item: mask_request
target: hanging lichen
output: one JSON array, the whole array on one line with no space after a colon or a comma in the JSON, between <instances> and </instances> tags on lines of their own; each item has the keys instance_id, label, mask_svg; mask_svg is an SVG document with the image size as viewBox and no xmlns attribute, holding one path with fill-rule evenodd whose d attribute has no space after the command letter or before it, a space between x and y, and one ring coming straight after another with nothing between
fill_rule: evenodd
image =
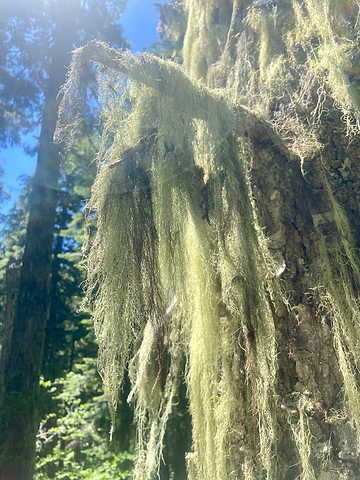
<instances>
[{"instance_id":1,"label":"hanging lichen","mask_svg":"<svg viewBox=\"0 0 360 480\"><path fill-rule=\"evenodd\" d=\"M336 228L333 239L328 243L320 231L317 239L318 251L317 255L318 261L318 279L320 287L314 288L319 298L319 302L324 308L325 314L330 316L333 328L334 344L338 357L340 369L344 379L344 385L351 416L356 425L357 437L360 442L360 398L357 377L357 372L359 368L360 348L360 312L357 293L360 283L360 265L354 250L354 244L348 220L341 206L336 201L325 177L324 181Z\"/></svg>"},{"instance_id":2,"label":"hanging lichen","mask_svg":"<svg viewBox=\"0 0 360 480\"><path fill-rule=\"evenodd\" d=\"M284 478L279 469L280 410L276 304L281 301L291 314L292 304L277 277L284 271L270 252L253 197L251 175L255 129L261 127L280 151L302 163L323 149L317 134L328 108L335 106L347 136L359 134L360 114L357 87L350 78L357 68L358 6L354 1L344 13L334 1L318 0L271 2L186 0L185 7L188 20L183 49L185 72L176 64L145 55L120 54L97 42L76 51L62 106L63 119L76 106L80 95L75 93L86 59L103 64L98 73L104 135L98 157L99 171L88 206L97 223L96 235L84 246L88 271L87 300L92 306L99 351L99 367L113 420L125 369L129 369L132 385L129 401L135 401L138 458L133 478L150 479L159 472L166 425L177 395L182 362L186 358L185 377L192 423L193 447L187 458L189 480L272 479ZM308 287L321 306L318 314L329 319L351 417L360 433L360 403L356 374L359 368L360 316L356 291L360 283L359 267L349 224L324 175L322 182L327 204L333 211L334 233L325 237L316 227L310 240L314 253ZM299 396L296 422L285 419L298 452L302 478L315 478L311 455L311 436L304 396Z\"/></svg>"},{"instance_id":3,"label":"hanging lichen","mask_svg":"<svg viewBox=\"0 0 360 480\"><path fill-rule=\"evenodd\" d=\"M311 450L311 443L312 437L309 423L309 419L305 411L306 405L306 401L304 398L300 397L298 402L299 420L296 425L292 425L292 429L299 453L301 461L302 467L302 472L298 480L317 480L310 460Z\"/></svg>"}]
</instances>

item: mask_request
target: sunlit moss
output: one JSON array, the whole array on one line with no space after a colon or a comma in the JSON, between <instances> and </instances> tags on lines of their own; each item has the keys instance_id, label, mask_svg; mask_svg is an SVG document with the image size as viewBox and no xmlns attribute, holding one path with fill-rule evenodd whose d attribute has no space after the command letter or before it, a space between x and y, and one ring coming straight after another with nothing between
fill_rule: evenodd
<instances>
[{"instance_id":1,"label":"sunlit moss","mask_svg":"<svg viewBox=\"0 0 360 480\"><path fill-rule=\"evenodd\" d=\"M315 473L310 461L312 436L310 429L309 420L305 410L306 406L306 400L300 396L298 405L299 419L297 425L292 425L292 429L294 437L298 450L301 462L302 472L298 478L302 480L316 480Z\"/></svg>"},{"instance_id":2,"label":"sunlit moss","mask_svg":"<svg viewBox=\"0 0 360 480\"><path fill-rule=\"evenodd\" d=\"M304 9L298 2L294 1L294 6L296 25L295 41L299 42L307 53L307 58L309 71L315 75L319 84L320 93L317 105L312 114L319 119L321 115L321 110L324 104L323 95L329 94L342 111L342 117L349 135L359 133L360 121L359 97L350 82L348 73L351 69L350 57L355 48L356 37L348 34L348 39L339 37L335 21L336 17L341 25L342 19L336 7L336 3L329 0L306 0Z\"/></svg>"},{"instance_id":3,"label":"sunlit moss","mask_svg":"<svg viewBox=\"0 0 360 480\"><path fill-rule=\"evenodd\" d=\"M207 121L190 121L185 128L177 129L186 119L181 111L175 118L163 99L145 87L128 90L129 99L135 97L135 107L126 113L122 105L106 101L110 93L103 87L104 118L110 118L104 133L104 156L89 204L96 213L97 232L91 243L88 265L87 293L92 303L96 334L99 344L99 365L113 416L124 369L129 362L133 388L129 400L136 399L136 418L138 426L138 462L135 470L137 478L148 478L158 469L166 424L176 392L180 358L187 356L186 377L191 415L196 478L228 479L230 465L237 467L228 450L235 434L243 447L244 457L250 466L259 447L262 469L268 471L269 478L275 475L276 454L275 384L277 367L274 322L263 288L268 270L264 261L264 242L259 241L247 174L252 154L244 138L229 132L223 139L224 126L209 109ZM235 410L242 416L251 436L233 430L233 417ZM245 371L245 386L241 377L234 378L234 363ZM121 147L127 156L123 163L109 168L121 155ZM142 145L137 139L146 129L151 131ZM119 130L113 131L114 115L119 120ZM243 343L246 355L239 348L238 339ZM110 131L114 138L110 148L108 141ZM120 129L124 130L123 137L116 141ZM244 408L250 415L241 413ZM253 466L249 472L260 468Z\"/></svg>"}]
</instances>

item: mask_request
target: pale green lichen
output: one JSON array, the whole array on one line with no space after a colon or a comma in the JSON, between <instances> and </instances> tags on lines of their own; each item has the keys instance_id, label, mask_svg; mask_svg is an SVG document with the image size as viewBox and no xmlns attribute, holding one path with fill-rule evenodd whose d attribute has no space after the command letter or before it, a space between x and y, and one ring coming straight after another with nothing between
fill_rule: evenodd
<instances>
[{"instance_id":1,"label":"pale green lichen","mask_svg":"<svg viewBox=\"0 0 360 480\"><path fill-rule=\"evenodd\" d=\"M132 356L130 371L134 386L129 399L136 398L136 415L139 431L137 478L149 478L159 465L162 441L177 385L177 377L181 355L187 356L186 377L192 421L197 478L228 479L228 444L232 436L232 416L235 409L240 412L244 401L255 417L250 423L253 438L245 440L246 457L251 459L259 442L262 467L274 473L276 426L274 414L276 368L276 352L274 322L262 287L267 271L258 237L247 175L251 152L244 139L231 133L219 144L224 126L209 111L208 122L192 120L182 129L181 112L174 118L166 102L144 87L134 87L135 107L124 115L123 126L112 132L113 142L109 149L107 140L113 124L113 114L103 113L110 118L110 126L105 125L104 157L89 205L96 211L97 230L88 259L88 295L94 306L95 329L99 345L99 364L113 416L122 372ZM229 370L229 357L241 365L236 338L241 338L247 353L245 366L248 385L234 384L233 372ZM148 141L137 149L139 134L152 126ZM120 141L128 156L123 162L109 169L121 154ZM120 120L119 105L106 105ZM230 329L237 337L225 341ZM132 151L126 138L135 137ZM239 399L238 391L245 391L243 400ZM124 137L116 141L122 128ZM142 344L137 352L137 338ZM220 303L223 307L222 317L219 311Z\"/></svg>"},{"instance_id":2,"label":"pale green lichen","mask_svg":"<svg viewBox=\"0 0 360 480\"><path fill-rule=\"evenodd\" d=\"M307 400L301 396L299 399L298 406L299 419L296 425L291 425L294 437L298 450L301 462L302 470L299 480L316 480L315 473L310 461L312 436L310 429L309 417L306 412Z\"/></svg>"}]
</instances>

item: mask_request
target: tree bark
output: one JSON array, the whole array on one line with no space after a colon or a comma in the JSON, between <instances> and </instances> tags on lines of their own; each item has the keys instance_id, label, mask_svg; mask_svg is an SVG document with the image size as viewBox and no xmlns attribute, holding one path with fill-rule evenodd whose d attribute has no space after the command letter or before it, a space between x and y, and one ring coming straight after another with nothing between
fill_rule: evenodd
<instances>
[{"instance_id":1,"label":"tree bark","mask_svg":"<svg viewBox=\"0 0 360 480\"><path fill-rule=\"evenodd\" d=\"M4 389L3 404L0 416L0 478L5 480L32 480L35 463L35 444L39 421L39 379L41 370L46 324L49 316L50 302L50 278L53 244L54 222L57 203L57 188L60 171L60 154L59 147L53 144L53 137L56 124L58 107L57 94L65 79L66 66L69 62L69 53L73 46L72 40L73 36L72 22L65 13L68 9L63 7L59 13L58 21L54 33L51 65L49 69L47 88L45 96L36 172L33 181L33 186L30 203L30 211L17 306L13 324L13 331L8 360L4 375Z\"/></svg>"},{"instance_id":2,"label":"tree bark","mask_svg":"<svg viewBox=\"0 0 360 480\"><path fill-rule=\"evenodd\" d=\"M2 334L0 364L0 407L1 409L4 393L4 376L8 363L13 330L13 325L16 306L18 295L21 271L21 264L15 262L13 258L11 258L6 269L6 302L4 319L4 323L2 326Z\"/></svg>"},{"instance_id":3,"label":"tree bark","mask_svg":"<svg viewBox=\"0 0 360 480\"><path fill-rule=\"evenodd\" d=\"M346 158L354 159L359 151L359 138L349 144L343 137L341 131L341 121L333 119L325 122L319 133L325 146L321 156L311 159L301 169L300 164L281 154L265 131L260 131L253 137L254 159L252 171L252 187L261 223L268 239L269 250L273 257L284 263L285 269L281 276L281 283L289 299L290 308L279 299L274 300L279 371L278 386L278 405L282 411L278 416L278 480L293 480L297 478L314 478L322 480L334 480L338 478L357 479L360 466L355 424L349 415L349 404L346 396L335 335L334 321L327 311L327 307L319 301L318 293L324 285L313 288L316 278L313 273L318 254L319 231L325 237L327 245L331 245L331 238L338 235L337 229L326 192L324 171L337 201L344 208L358 249L359 247L359 199L358 188L360 177L359 166L353 163L349 176L345 179L340 174ZM311 476L298 452L300 447L294 440L295 432L302 420L309 432L311 449L307 460L315 476ZM299 405L304 405L304 412L300 411ZM340 275L333 280L340 283ZM345 318L339 318L339 322L345 322ZM345 263L350 259L342 258Z\"/></svg>"}]
</instances>

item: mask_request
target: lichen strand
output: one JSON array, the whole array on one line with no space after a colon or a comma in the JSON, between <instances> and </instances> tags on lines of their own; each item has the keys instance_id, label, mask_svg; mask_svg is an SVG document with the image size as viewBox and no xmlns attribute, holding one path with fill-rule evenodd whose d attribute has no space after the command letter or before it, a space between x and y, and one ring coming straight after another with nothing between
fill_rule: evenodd
<instances>
[{"instance_id":1,"label":"lichen strand","mask_svg":"<svg viewBox=\"0 0 360 480\"><path fill-rule=\"evenodd\" d=\"M88 259L87 297L94 303L93 312L99 346L100 368L113 417L125 366L129 361L133 388L129 399L136 399L139 462L136 467L136 478L149 478L159 466L163 436L177 386L179 363L184 354L187 358L186 377L192 420L196 478L227 479L231 469L240 468L229 452L235 436L242 445L246 462L255 464L251 471L267 470L274 477L276 422L274 413L276 369L276 356L274 323L263 288L267 271L257 233L247 174L251 158L249 146L241 134L230 133L224 138L224 126L209 109L207 121L190 119L180 111L175 116L171 100L165 102L162 93L155 93L146 87L135 86L126 93L135 106L121 117L118 104L109 100L109 91L103 86L102 97L107 121L100 169L89 204L96 212L97 230ZM245 418L244 411L251 412L249 421L234 431L234 412ZM137 139L147 130L152 139L131 145L128 140L132 135ZM109 168L121 155L120 143L128 158L114 168ZM244 370L244 375L234 374L235 365ZM259 443L261 463L255 466ZM113 117L120 121L115 131ZM122 128L123 136L117 139ZM109 147L109 135L113 141Z\"/></svg>"},{"instance_id":2,"label":"lichen strand","mask_svg":"<svg viewBox=\"0 0 360 480\"><path fill-rule=\"evenodd\" d=\"M303 237L301 247L314 254L310 263L304 253L302 279L303 296L317 300L317 318L330 325L345 390L348 412L359 433L360 403L357 382L360 336L357 290L360 282L359 266L347 216L334 197L326 176L316 178L316 195L323 191L322 204L333 210L333 230L322 232L317 224L306 226L306 240L296 219L277 210L283 224L269 242L259 224L251 177L257 141L289 155L286 161L299 162L305 176L304 163L323 149L318 132L330 108L338 131L342 128L350 137L359 133L360 119L357 86L358 3L353 1L343 10L340 2L317 0L266 2L262 5L246 1L186 0L187 28L183 50L186 75L176 64L145 55L135 58L108 50L99 74L104 132L98 159L99 171L88 206L96 215L97 231L84 247L88 267L87 300L92 306L99 349L99 364L113 419L125 369L129 368L133 387L129 399L134 400L138 434L138 459L133 476L139 480L151 479L159 472L166 424L176 397L182 361L186 357L185 373L192 424L193 448L186 461L190 480L254 479L313 478L323 469L312 452L312 436L308 412L316 412L316 419L324 414L301 383L281 382L278 356L276 341L279 317L277 310L285 312L280 320L296 317L291 292L277 278L285 270L286 238ZM62 110L71 111L72 92L79 76L73 72L63 92L67 95ZM290 418L287 399L293 398L291 388L296 388L295 420ZM237 113L240 102L249 115L240 128ZM281 205L281 185L278 192L262 192ZM78 51L74 69L80 68L87 50ZM283 438L292 439L293 445L278 450ZM133 77L133 82L116 76L115 69ZM316 308L304 305L302 311L311 312ZM263 126L256 131L255 118ZM268 158L275 158L269 147Z\"/></svg>"},{"instance_id":3,"label":"lichen strand","mask_svg":"<svg viewBox=\"0 0 360 480\"><path fill-rule=\"evenodd\" d=\"M291 425L295 441L298 449L302 467L302 472L300 476L299 475L299 480L316 480L315 472L311 464L310 458L312 449L311 446L312 435L310 429L309 423L309 419L307 415L305 410L306 406L306 400L300 396L298 404L299 418L297 425Z\"/></svg>"},{"instance_id":4,"label":"lichen strand","mask_svg":"<svg viewBox=\"0 0 360 480\"><path fill-rule=\"evenodd\" d=\"M324 183L327 191L328 199L334 215L334 221L336 225L336 232L331 240L325 238L322 233L318 231L317 242L318 250L317 254L318 264L318 283L322 287L314 287L320 303L324 309L323 313L331 318L334 340L334 346L338 356L339 367L342 374L351 417L356 427L358 440L360 444L360 400L357 373L359 369L360 312L357 293L360 285L360 266L354 248L354 244L348 220L341 205L336 201L332 193L328 182L324 178Z\"/></svg>"}]
</instances>

